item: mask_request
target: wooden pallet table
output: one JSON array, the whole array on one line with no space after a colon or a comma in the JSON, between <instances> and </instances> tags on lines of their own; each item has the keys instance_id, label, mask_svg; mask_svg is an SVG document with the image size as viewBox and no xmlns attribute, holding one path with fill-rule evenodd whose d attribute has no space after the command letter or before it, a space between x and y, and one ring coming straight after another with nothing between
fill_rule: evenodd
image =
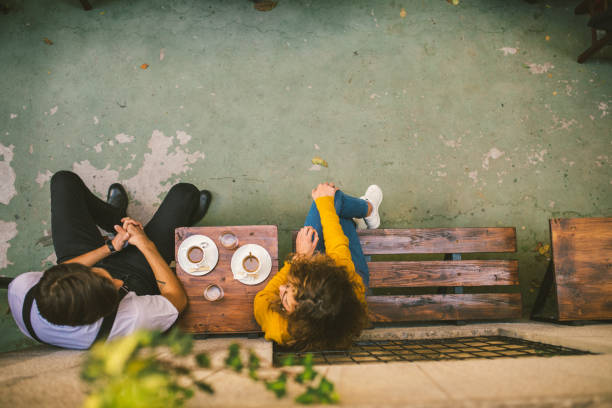
<instances>
[{"instance_id":1,"label":"wooden pallet table","mask_svg":"<svg viewBox=\"0 0 612 408\"><path fill-rule=\"evenodd\" d=\"M258 225L254 226L187 227L177 228L175 232L175 255L178 256L178 249L181 243L190 236L198 234L207 236L213 240L219 249L219 259L215 268L204 276L194 276L185 272L177 262L176 269L177 275L186 290L188 299L188 307L179 320L179 325L185 332L206 334L219 333L254 333L262 331L253 316L253 303L256 293L263 289L268 282L278 271L278 236L277 227L273 225ZM272 260L272 269L267 279L256 285L246 285L234 279L230 266L232 257L235 251L224 248L219 241L221 234L227 231L231 232L238 237L239 245L252 244L259 244L268 251ZM218 301L209 301L204 298L204 289L211 284L216 284L224 290L224 297Z\"/></svg>"}]
</instances>

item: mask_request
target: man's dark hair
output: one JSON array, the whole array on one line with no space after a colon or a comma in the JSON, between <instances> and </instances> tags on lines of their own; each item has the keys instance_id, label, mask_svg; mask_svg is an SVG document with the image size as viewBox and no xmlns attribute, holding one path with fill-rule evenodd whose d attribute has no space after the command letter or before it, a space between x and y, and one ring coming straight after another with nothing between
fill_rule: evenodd
<instances>
[{"instance_id":1,"label":"man's dark hair","mask_svg":"<svg viewBox=\"0 0 612 408\"><path fill-rule=\"evenodd\" d=\"M118 303L118 292L111 281L93 272L91 268L77 263L64 263L52 267L44 272L34 296L40 314L49 322L58 325L78 326L90 324L114 311Z\"/></svg>"}]
</instances>

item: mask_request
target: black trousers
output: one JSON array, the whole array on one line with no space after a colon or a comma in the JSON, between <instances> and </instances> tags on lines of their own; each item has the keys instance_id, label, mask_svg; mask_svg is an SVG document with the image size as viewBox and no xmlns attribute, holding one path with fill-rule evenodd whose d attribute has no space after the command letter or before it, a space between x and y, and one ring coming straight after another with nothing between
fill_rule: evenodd
<instances>
[{"instance_id":1,"label":"black trousers","mask_svg":"<svg viewBox=\"0 0 612 408\"><path fill-rule=\"evenodd\" d=\"M59 171L51 178L51 212L52 236L58 264L100 247L104 244L104 239L97 227L114 233L114 225L121 225L121 218L126 217L119 210L100 199L91 192L78 175L69 171ZM164 260L168 263L174 259L175 247L174 229L179 227L188 226L199 205L199 191L193 184L179 183L172 187L153 217L144 228L145 234L153 241ZM153 272L145 258L136 247L130 245L119 252L112 254L94 266L105 268L114 278L123 280L127 287L139 295L152 295L160 294Z\"/></svg>"}]
</instances>

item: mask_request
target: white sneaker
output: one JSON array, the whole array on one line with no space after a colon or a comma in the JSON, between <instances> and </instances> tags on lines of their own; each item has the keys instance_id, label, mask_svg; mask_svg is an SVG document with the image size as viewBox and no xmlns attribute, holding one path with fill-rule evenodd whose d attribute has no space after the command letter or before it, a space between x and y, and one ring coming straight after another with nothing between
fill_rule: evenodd
<instances>
[{"instance_id":1,"label":"white sneaker","mask_svg":"<svg viewBox=\"0 0 612 408\"><path fill-rule=\"evenodd\" d=\"M364 196L361 198L369 202L372 206L372 211L370 215L364 218L365 223L368 229L377 229L380 225L380 221L379 208L382 202L383 198L383 193L379 186L375 185L370 185L367 189Z\"/></svg>"},{"instance_id":2,"label":"white sneaker","mask_svg":"<svg viewBox=\"0 0 612 408\"><path fill-rule=\"evenodd\" d=\"M363 218L353 218L354 223L355 222L357 231L358 230L363 230L367 229L367 226Z\"/></svg>"}]
</instances>

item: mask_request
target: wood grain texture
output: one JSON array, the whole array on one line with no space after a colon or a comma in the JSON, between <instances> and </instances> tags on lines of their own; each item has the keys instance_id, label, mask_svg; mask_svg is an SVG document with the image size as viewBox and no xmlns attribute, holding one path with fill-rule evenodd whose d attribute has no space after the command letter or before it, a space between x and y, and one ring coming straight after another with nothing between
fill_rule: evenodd
<instances>
[{"instance_id":1,"label":"wood grain texture","mask_svg":"<svg viewBox=\"0 0 612 408\"><path fill-rule=\"evenodd\" d=\"M421 321L454 320L516 319L521 317L521 297L519 293L501 293L497 294L420 295L408 296L368 296L367 300L370 319L374 322L398 322Z\"/></svg>"},{"instance_id":2,"label":"wood grain texture","mask_svg":"<svg viewBox=\"0 0 612 408\"><path fill-rule=\"evenodd\" d=\"M364 255L390 254L473 253L483 252L498 253L516 252L516 232L514 227L502 227L498 228L442 228L420 229L382 229L357 231ZM298 231L292 231L293 250L295 250L295 241Z\"/></svg>"},{"instance_id":3,"label":"wood grain texture","mask_svg":"<svg viewBox=\"0 0 612 408\"><path fill-rule=\"evenodd\" d=\"M394 262L368 262L370 273L370 287L375 288L400 287L466 286L517 285L518 285L518 260L488 260L484 261L474 260L463 260L461 261L416 261Z\"/></svg>"},{"instance_id":4,"label":"wood grain texture","mask_svg":"<svg viewBox=\"0 0 612 408\"><path fill-rule=\"evenodd\" d=\"M514 228L443 228L421 229L381 229L360 231L359 235L364 255L385 254L463 253L492 252L516 252L516 233Z\"/></svg>"},{"instance_id":5,"label":"wood grain texture","mask_svg":"<svg viewBox=\"0 0 612 408\"><path fill-rule=\"evenodd\" d=\"M215 268L209 273L203 276L192 276L183 271L177 262L177 275L186 290L189 302L188 307L179 320L179 325L184 331L194 333L244 333L262 331L253 316L253 301L257 292L264 288L267 283L278 271L278 238L277 227L273 225L263 226L264 225L252 226L193 227L179 228L175 230L175 255L181 242L190 236L196 234L206 235L214 241L219 250L219 259ZM231 231L238 237L240 246L246 244L259 244L268 251L272 259L272 269L270 275L264 282L253 286L245 285L234 279L230 266L232 256L236 250L225 249L219 242L220 235L226 231ZM203 296L203 291L209 285L215 283L224 289L224 298L215 302L207 301Z\"/></svg>"},{"instance_id":6,"label":"wood grain texture","mask_svg":"<svg viewBox=\"0 0 612 408\"><path fill-rule=\"evenodd\" d=\"M550 219L554 269L558 303L558 317L560 321L612 319L612 218L578 218L574 219Z\"/></svg>"}]
</instances>

